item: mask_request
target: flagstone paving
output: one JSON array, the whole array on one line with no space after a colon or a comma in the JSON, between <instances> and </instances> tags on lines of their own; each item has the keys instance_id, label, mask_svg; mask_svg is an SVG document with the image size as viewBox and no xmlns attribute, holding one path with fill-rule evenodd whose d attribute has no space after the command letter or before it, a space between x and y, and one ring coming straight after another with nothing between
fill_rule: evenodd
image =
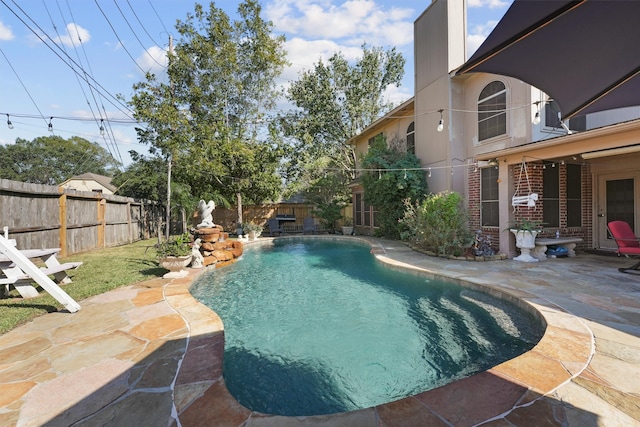
<instances>
[{"instance_id":1,"label":"flagstone paving","mask_svg":"<svg viewBox=\"0 0 640 427\"><path fill-rule=\"evenodd\" d=\"M398 242L367 238L377 259L395 268L408 268L428 276L444 276L516 301L523 308L536 311L548 326L542 339L531 351L479 374L418 395L368 409L346 413L305 417L283 417L256 413L242 406L227 392L222 375L223 326L219 316L192 298L188 287L205 270L191 270L187 278L150 280L80 301L82 309L76 313L52 312L0 336L0 426L279 426L403 426L640 426L640 276L617 272L617 267L629 264L629 260L581 253L576 258L552 259L532 264L513 261L470 262L423 256Z\"/></svg>"}]
</instances>

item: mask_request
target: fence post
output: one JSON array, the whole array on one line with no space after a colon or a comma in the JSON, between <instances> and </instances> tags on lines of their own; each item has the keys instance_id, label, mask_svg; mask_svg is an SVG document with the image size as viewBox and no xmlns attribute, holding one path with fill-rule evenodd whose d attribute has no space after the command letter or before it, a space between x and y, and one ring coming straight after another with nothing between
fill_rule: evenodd
<instances>
[{"instance_id":1,"label":"fence post","mask_svg":"<svg viewBox=\"0 0 640 427\"><path fill-rule=\"evenodd\" d=\"M59 219L60 229L59 233L60 247L61 248L60 255L61 257L65 257L67 254L67 194L63 191L59 198Z\"/></svg>"},{"instance_id":2,"label":"fence post","mask_svg":"<svg viewBox=\"0 0 640 427\"><path fill-rule=\"evenodd\" d=\"M98 200L98 212L97 219L98 225L97 248L105 248L106 220L105 221L106 215L106 200L103 198Z\"/></svg>"},{"instance_id":3,"label":"fence post","mask_svg":"<svg viewBox=\"0 0 640 427\"><path fill-rule=\"evenodd\" d=\"M133 242L132 232L133 234L132 222L131 207L132 209L131 202L127 201L127 216L128 228L128 232L129 244Z\"/></svg>"}]
</instances>

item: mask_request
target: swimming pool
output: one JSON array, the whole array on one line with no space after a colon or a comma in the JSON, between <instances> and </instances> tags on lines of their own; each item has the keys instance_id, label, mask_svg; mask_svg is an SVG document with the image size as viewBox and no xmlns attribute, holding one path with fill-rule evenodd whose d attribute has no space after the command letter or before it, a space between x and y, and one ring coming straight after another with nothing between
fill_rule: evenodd
<instances>
[{"instance_id":1,"label":"swimming pool","mask_svg":"<svg viewBox=\"0 0 640 427\"><path fill-rule=\"evenodd\" d=\"M509 303L450 283L431 280L416 275L394 271L377 263L365 244L347 243L324 239L284 239L274 241L273 247L249 248L237 263L203 276L190 289L194 296L218 313L225 324L224 376L227 387L240 403L255 411L289 416L327 414L369 407L419 393L487 369L530 349L543 333L537 321Z\"/></svg>"}]
</instances>

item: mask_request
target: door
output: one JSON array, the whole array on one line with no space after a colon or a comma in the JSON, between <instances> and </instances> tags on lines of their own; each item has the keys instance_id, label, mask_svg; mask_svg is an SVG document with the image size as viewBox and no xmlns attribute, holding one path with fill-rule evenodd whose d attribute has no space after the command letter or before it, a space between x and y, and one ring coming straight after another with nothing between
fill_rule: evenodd
<instances>
[{"instance_id":1,"label":"door","mask_svg":"<svg viewBox=\"0 0 640 427\"><path fill-rule=\"evenodd\" d=\"M598 206L598 224L599 248L616 248L616 244L611 238L606 227L609 222L615 220L627 221L632 229L636 230L636 212L635 208L636 202L636 181L634 177L623 177L601 176L599 180L599 189L601 189Z\"/></svg>"}]
</instances>

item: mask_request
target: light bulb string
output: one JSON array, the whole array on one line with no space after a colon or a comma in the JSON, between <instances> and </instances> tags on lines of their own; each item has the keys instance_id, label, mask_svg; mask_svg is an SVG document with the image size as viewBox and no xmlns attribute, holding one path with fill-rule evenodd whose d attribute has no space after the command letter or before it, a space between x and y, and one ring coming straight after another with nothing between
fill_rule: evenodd
<instances>
[{"instance_id":1,"label":"light bulb string","mask_svg":"<svg viewBox=\"0 0 640 427\"><path fill-rule=\"evenodd\" d=\"M471 163L455 164L436 166L415 167L413 168L410 167L406 168L349 168L348 171L353 172L375 172L379 173L386 172L399 172L420 171L428 171L444 169L451 170L455 168L465 167L470 168L479 168L479 162L469 162ZM324 168L323 171L344 171L344 169L338 168Z\"/></svg>"}]
</instances>

